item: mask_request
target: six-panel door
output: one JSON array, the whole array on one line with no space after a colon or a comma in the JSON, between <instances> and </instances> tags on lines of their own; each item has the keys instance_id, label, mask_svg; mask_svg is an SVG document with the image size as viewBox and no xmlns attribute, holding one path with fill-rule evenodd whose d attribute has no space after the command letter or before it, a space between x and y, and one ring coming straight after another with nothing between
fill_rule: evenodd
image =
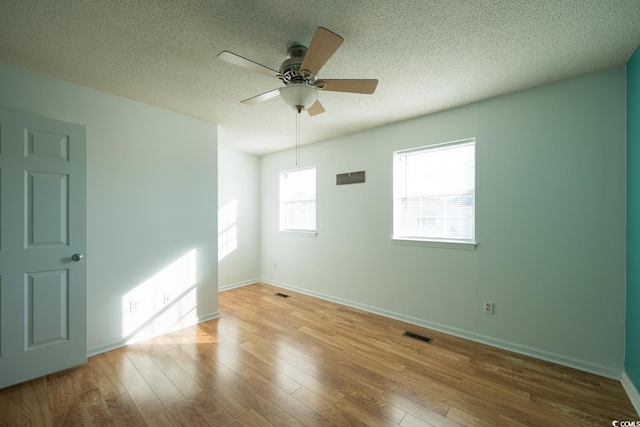
<instances>
[{"instance_id":1,"label":"six-panel door","mask_svg":"<svg viewBox=\"0 0 640 427\"><path fill-rule=\"evenodd\" d=\"M80 364L86 362L86 260L72 261L73 254L84 254L86 249L86 131L84 126L51 120L0 109L0 388Z\"/></svg>"}]
</instances>

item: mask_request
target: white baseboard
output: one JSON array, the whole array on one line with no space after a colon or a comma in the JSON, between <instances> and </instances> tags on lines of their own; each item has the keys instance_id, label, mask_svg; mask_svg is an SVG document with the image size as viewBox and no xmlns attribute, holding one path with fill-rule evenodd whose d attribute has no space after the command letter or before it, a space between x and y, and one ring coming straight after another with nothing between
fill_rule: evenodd
<instances>
[{"instance_id":1,"label":"white baseboard","mask_svg":"<svg viewBox=\"0 0 640 427\"><path fill-rule=\"evenodd\" d=\"M503 340L472 332L425 320L347 300L329 295L266 279L262 279L261 282L279 287L362 310L422 327L473 341L543 360L613 379L620 380L623 371L581 360Z\"/></svg>"},{"instance_id":2,"label":"white baseboard","mask_svg":"<svg viewBox=\"0 0 640 427\"><path fill-rule=\"evenodd\" d=\"M198 324L221 317L219 310L202 316L199 316L194 324Z\"/></svg>"},{"instance_id":3,"label":"white baseboard","mask_svg":"<svg viewBox=\"0 0 640 427\"><path fill-rule=\"evenodd\" d=\"M640 394L638 390L626 373L627 372L623 372L621 380L622 385L630 399L631 402L640 418Z\"/></svg>"},{"instance_id":4,"label":"white baseboard","mask_svg":"<svg viewBox=\"0 0 640 427\"><path fill-rule=\"evenodd\" d=\"M262 280L258 278L255 279L253 279L245 281L234 283L233 284L219 285L219 292L227 291L228 290L237 288L253 284L258 283Z\"/></svg>"},{"instance_id":5,"label":"white baseboard","mask_svg":"<svg viewBox=\"0 0 640 427\"><path fill-rule=\"evenodd\" d=\"M91 348L87 350L87 357L95 356L96 355L119 348L124 347L130 344L129 340L125 338L112 343L96 347ZM184 327L187 327L207 321L220 317L219 310L211 313L200 316L197 317L195 321L190 325L184 325ZM157 336L163 335L163 333L156 335Z\"/></svg>"}]
</instances>

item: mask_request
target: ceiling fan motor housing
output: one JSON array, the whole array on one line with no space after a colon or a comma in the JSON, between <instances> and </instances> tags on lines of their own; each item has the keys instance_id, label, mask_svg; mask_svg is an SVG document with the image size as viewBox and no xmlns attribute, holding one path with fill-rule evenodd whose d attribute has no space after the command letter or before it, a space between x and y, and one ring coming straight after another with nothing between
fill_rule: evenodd
<instances>
[{"instance_id":1,"label":"ceiling fan motor housing","mask_svg":"<svg viewBox=\"0 0 640 427\"><path fill-rule=\"evenodd\" d=\"M316 86L315 83L318 78L314 74L307 70L301 70L300 68L305 56L307 49L305 46L295 45L289 48L287 52L287 59L282 64L280 68L281 79L285 85L292 83L305 83L311 86Z\"/></svg>"}]
</instances>

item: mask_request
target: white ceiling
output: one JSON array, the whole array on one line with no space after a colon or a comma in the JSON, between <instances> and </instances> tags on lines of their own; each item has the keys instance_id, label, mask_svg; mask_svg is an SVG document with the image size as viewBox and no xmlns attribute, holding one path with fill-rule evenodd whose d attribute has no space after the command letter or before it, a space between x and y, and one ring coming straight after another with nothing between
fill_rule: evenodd
<instances>
[{"instance_id":1,"label":"white ceiling","mask_svg":"<svg viewBox=\"0 0 640 427\"><path fill-rule=\"evenodd\" d=\"M219 124L219 146L261 155L295 146L295 114L277 97L256 106L242 105L239 101L280 86L276 79L217 60L216 55L225 49L277 70L291 44L308 45L317 26L323 26L345 38L345 42L319 73L324 78L376 78L380 81L375 95L322 92L319 97L328 112L312 117L302 113L302 144L321 141L581 74L624 64L640 42L640 0L395 0L270 0L171 1L167 0L1 0L0 5L0 61Z\"/></svg>"}]
</instances>

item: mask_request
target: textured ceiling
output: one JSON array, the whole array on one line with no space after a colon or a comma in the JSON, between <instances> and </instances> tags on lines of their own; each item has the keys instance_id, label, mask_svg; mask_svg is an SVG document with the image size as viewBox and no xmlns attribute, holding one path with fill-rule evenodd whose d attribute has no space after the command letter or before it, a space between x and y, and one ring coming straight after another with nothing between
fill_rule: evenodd
<instances>
[{"instance_id":1,"label":"textured ceiling","mask_svg":"<svg viewBox=\"0 0 640 427\"><path fill-rule=\"evenodd\" d=\"M302 113L302 144L312 143L581 74L624 64L640 42L640 0L459 0L388 1L306 0L161 1L157 0L1 0L0 5L0 61L219 124L219 146L261 155L295 146L295 114L277 97L256 106L241 105L239 101L280 86L277 80L218 60L215 55L226 49L277 70L291 44L308 44L317 26L323 26L344 37L345 42L319 73L324 78L376 78L380 81L375 95L322 92L319 97L328 112L312 117Z\"/></svg>"}]
</instances>

